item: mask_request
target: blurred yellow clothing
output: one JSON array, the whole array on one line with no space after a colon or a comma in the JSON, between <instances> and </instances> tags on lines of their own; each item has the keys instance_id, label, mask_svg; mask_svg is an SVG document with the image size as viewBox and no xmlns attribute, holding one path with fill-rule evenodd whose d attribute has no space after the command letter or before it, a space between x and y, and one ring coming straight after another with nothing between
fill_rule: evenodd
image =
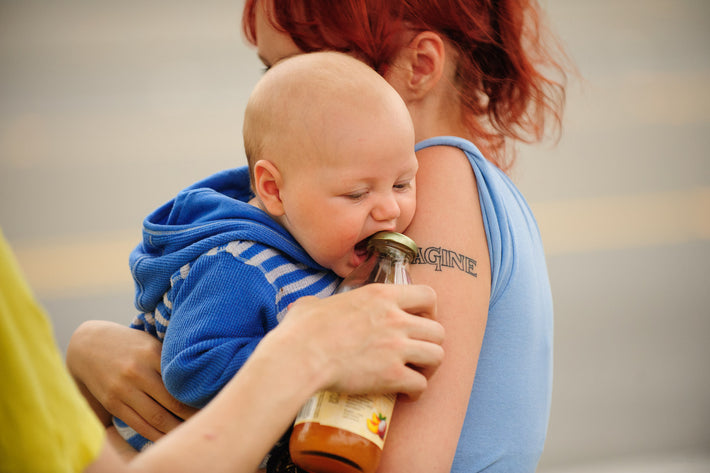
<instances>
[{"instance_id":1,"label":"blurred yellow clothing","mask_svg":"<svg viewBox=\"0 0 710 473\"><path fill-rule=\"evenodd\" d=\"M49 473L80 472L97 457L104 442L105 430L79 392L67 371L56 345L49 319L34 298L0 229L0 473Z\"/></svg>"}]
</instances>

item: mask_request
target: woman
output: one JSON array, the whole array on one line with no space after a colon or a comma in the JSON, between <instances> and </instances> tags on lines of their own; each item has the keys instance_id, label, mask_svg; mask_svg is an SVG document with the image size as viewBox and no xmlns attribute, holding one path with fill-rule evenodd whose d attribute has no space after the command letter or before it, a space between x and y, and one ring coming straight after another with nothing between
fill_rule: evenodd
<instances>
[{"instance_id":1,"label":"woman","mask_svg":"<svg viewBox=\"0 0 710 473\"><path fill-rule=\"evenodd\" d=\"M247 0L243 19L245 32L267 68L287 56L323 49L334 49L352 54L375 68L390 82L406 102L415 126L419 162L417 212L406 233L423 248L412 270L413 280L433 287L438 295L438 319L446 329L445 360L417 402L398 402L380 467L382 472L493 471L534 472L543 447L549 413L552 369L552 304L542 244L535 220L523 197L504 173L514 161L514 141L540 141L550 120L559 123L564 100L564 73L546 46L539 5L534 1L411 0L400 2L353 0L339 2L337 10L324 0Z\"/></svg>"}]
</instances>

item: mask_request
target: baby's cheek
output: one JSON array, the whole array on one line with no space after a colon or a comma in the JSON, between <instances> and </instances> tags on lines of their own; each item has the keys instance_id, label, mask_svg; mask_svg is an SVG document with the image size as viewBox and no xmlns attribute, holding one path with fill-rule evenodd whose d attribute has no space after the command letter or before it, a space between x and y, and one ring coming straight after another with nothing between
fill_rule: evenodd
<instances>
[{"instance_id":1,"label":"baby's cheek","mask_svg":"<svg viewBox=\"0 0 710 473\"><path fill-rule=\"evenodd\" d=\"M416 205L413 200L402 207L402 211L399 219L397 223L398 231L401 232L407 228L413 219L415 213Z\"/></svg>"}]
</instances>

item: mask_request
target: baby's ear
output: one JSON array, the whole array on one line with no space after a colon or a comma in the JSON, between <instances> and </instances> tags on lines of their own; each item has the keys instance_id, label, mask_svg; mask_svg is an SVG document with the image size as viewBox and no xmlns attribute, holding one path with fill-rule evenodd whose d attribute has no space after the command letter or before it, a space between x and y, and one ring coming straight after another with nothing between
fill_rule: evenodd
<instances>
[{"instance_id":1,"label":"baby's ear","mask_svg":"<svg viewBox=\"0 0 710 473\"><path fill-rule=\"evenodd\" d=\"M278 217L284 214L284 209L280 194L280 190L282 185L282 176L278 168L273 162L266 160L258 160L253 167L253 180L252 184L254 192L261 202L267 212L274 217Z\"/></svg>"}]
</instances>

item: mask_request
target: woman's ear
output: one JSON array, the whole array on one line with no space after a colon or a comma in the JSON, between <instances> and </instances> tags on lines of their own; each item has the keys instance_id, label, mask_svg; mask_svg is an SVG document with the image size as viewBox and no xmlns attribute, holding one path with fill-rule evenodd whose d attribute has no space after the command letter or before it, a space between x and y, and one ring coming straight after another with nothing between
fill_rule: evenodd
<instances>
[{"instance_id":1,"label":"woman's ear","mask_svg":"<svg viewBox=\"0 0 710 473\"><path fill-rule=\"evenodd\" d=\"M252 184L254 192L267 212L274 217L278 217L284 214L284 207L281 198L282 174L273 162L266 160L258 160L253 167L253 180Z\"/></svg>"},{"instance_id":2,"label":"woman's ear","mask_svg":"<svg viewBox=\"0 0 710 473\"><path fill-rule=\"evenodd\" d=\"M422 98L437 85L443 74L446 56L444 42L439 34L431 31L423 31L415 36L408 45L401 49L385 76L388 81L400 94L407 103Z\"/></svg>"}]
</instances>

